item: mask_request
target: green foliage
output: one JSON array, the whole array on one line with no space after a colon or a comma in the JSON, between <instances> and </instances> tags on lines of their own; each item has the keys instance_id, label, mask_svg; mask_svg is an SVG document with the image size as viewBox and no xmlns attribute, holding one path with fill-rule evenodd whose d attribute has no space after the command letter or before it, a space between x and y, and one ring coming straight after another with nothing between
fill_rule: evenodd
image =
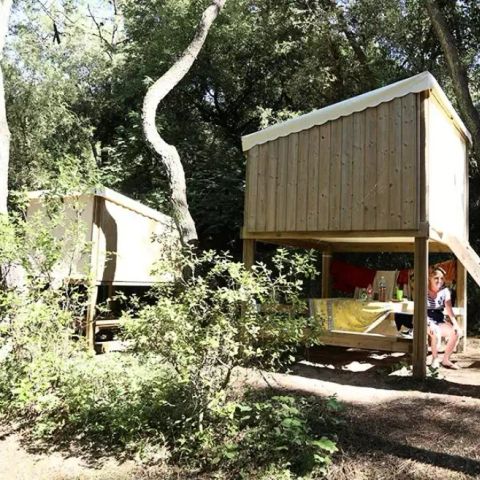
<instances>
[{"instance_id":1,"label":"green foliage","mask_svg":"<svg viewBox=\"0 0 480 480\"><path fill-rule=\"evenodd\" d=\"M168 419L162 411L176 383L172 369L167 366L149 363L145 364L132 356L113 355L98 358L88 351L82 340L73 341L72 317L53 302L40 305L25 304L25 298L21 298L26 310L16 309L17 313L10 326L5 332L3 350L8 352L2 363L0 398L0 409L12 418L31 423L33 436L39 438L64 437L111 443L112 449L120 447L128 453L135 453L150 445L149 455L167 456L162 432Z\"/></svg>"},{"instance_id":2,"label":"green foliage","mask_svg":"<svg viewBox=\"0 0 480 480\"><path fill-rule=\"evenodd\" d=\"M96 183L98 177L95 144L93 133L100 100L93 106L98 94L106 95L105 83L111 70L109 60L95 34L94 25L84 15L79 2L64 2L59 0L50 3L48 12L37 2L17 2L11 22L11 35L8 40L5 55L5 89L9 126L12 134L9 176L9 189L51 189L63 183L68 186L82 179L89 179L87 183ZM60 43L53 41L52 19L60 32Z\"/></svg>"},{"instance_id":3,"label":"green foliage","mask_svg":"<svg viewBox=\"0 0 480 480\"><path fill-rule=\"evenodd\" d=\"M56 385L68 358L85 354L84 341L72 341L75 331L79 326L79 320L85 312L85 296L59 281L55 272L61 265L68 270L82 252L85 246L81 239L82 225L79 218L74 216L66 221L64 208L52 197L49 202L45 199L47 208L25 222L19 214L1 218L0 229L0 263L5 269L21 266L24 279L23 287L14 290L0 289L0 356L2 364L2 376L0 402L5 409L16 411L20 409L43 414L43 409L55 409L58 402L51 390L51 384ZM62 240L55 232L60 228L65 236Z\"/></svg>"},{"instance_id":4,"label":"green foliage","mask_svg":"<svg viewBox=\"0 0 480 480\"><path fill-rule=\"evenodd\" d=\"M212 422L201 430L194 431L180 437L174 451L181 452L182 457L194 458L195 464L223 478L303 478L317 477L325 472L333 454L337 451L336 443L324 436L330 433L335 422L336 412L334 406L335 400L324 401L317 398L285 395L277 395L273 392L249 392L241 399L227 401L217 405L211 410Z\"/></svg>"},{"instance_id":5,"label":"green foliage","mask_svg":"<svg viewBox=\"0 0 480 480\"><path fill-rule=\"evenodd\" d=\"M10 264L17 258L16 241L16 233L15 226L9 219L7 215L0 215L0 257L6 264Z\"/></svg>"},{"instance_id":6,"label":"green foliage","mask_svg":"<svg viewBox=\"0 0 480 480\"><path fill-rule=\"evenodd\" d=\"M316 324L306 313L305 301L301 299L303 279L315 274L313 253L304 256L280 250L272 260L273 270L260 263L249 272L241 263L233 262L229 255L211 251L198 255L191 252L165 257L158 267L159 271L178 277L176 283L159 285L155 293L156 303L141 310L134 319L126 318L123 331L133 351L142 356L158 358L175 369L177 377L185 386L182 394L177 393L174 410L183 414L173 422L169 433L175 445L175 453L204 466L227 465L237 470L246 460L260 469L266 467L286 472L319 471L328 463L336 447L331 441L321 436L317 438L307 425L305 404L287 396L260 400L247 398L239 402L228 400L228 387L234 367L283 368L291 362L299 346L307 342L306 331L315 332Z\"/></svg>"},{"instance_id":7,"label":"green foliage","mask_svg":"<svg viewBox=\"0 0 480 480\"><path fill-rule=\"evenodd\" d=\"M330 456L337 451L336 444L324 436L318 437L315 432L313 425L309 420L312 415L317 416L317 421L325 416L327 412L325 406L312 399L308 399L283 395L258 398L253 397L237 405L235 411L237 443L222 445L222 460L234 463L239 466L247 464L247 458L257 471L266 465L270 468L274 466L281 470L302 475L309 473L326 473L325 466L330 463ZM220 461L220 457L213 459Z\"/></svg>"},{"instance_id":8,"label":"green foliage","mask_svg":"<svg viewBox=\"0 0 480 480\"><path fill-rule=\"evenodd\" d=\"M165 273L170 272L178 280L156 287L156 304L141 308L136 319L126 319L125 336L132 348L130 353L93 356L84 341L74 335L76 317L81 306L81 298L67 298L68 292L64 288L45 289L46 281L52 277L42 273L54 268L56 255L36 254L45 262L25 264L28 269L42 274L29 274L31 288L20 291L3 291L0 297L1 326L0 343L0 412L28 424L34 438L102 442L149 462L181 462L184 467L222 472L226 475L269 475L272 471L287 477L323 472L336 448L328 438L327 421L333 410L321 402L286 396L243 395L236 367L283 367L291 362L298 345L305 342L305 329L311 327L301 296L302 278L314 273L312 256L289 255L281 249L274 259L275 273L264 265L257 265L251 272L225 254L208 252L198 256L192 252L166 254L159 267ZM30 242L40 252L53 249L45 232L36 231ZM276 309L279 300L290 303L287 309ZM231 388L232 379L237 379L235 389ZM24 229L20 240L27 238Z\"/></svg>"},{"instance_id":9,"label":"green foliage","mask_svg":"<svg viewBox=\"0 0 480 480\"><path fill-rule=\"evenodd\" d=\"M31 292L37 291L41 292L48 287L61 288L71 290L69 285L63 283L62 279L71 276L73 267L83 263L85 277L89 276L88 265L85 260L91 245L87 238L87 226L83 220L85 205L81 200L81 192L89 188L76 182L75 194L69 194L66 203L62 194L66 188L65 184L57 183L56 190L46 193L34 200L28 198L25 193L19 192L12 196L12 214L0 218L0 260L4 267L20 265L25 273L27 285ZM27 220L27 205L32 201Z\"/></svg>"},{"instance_id":10,"label":"green foliage","mask_svg":"<svg viewBox=\"0 0 480 480\"><path fill-rule=\"evenodd\" d=\"M36 290L31 294L24 292L4 291L0 293L1 325L0 349L2 358L0 403L4 411L24 411L25 416L43 415L45 410L55 409L58 403L58 399L51 390L51 386L59 380L65 361L77 353L83 351L83 342L72 342L73 319L70 313L61 308L56 295L48 291L40 296Z\"/></svg>"},{"instance_id":11,"label":"green foliage","mask_svg":"<svg viewBox=\"0 0 480 480\"><path fill-rule=\"evenodd\" d=\"M177 283L158 285L155 295L158 299L157 303L143 309L136 317L125 322L125 334L135 351L159 353L178 368L179 373L183 375L184 370L201 369L206 373L201 375L213 382L215 377L210 370L218 368L228 372L235 366L259 365L263 367L278 366L289 360L301 341L305 341L305 330L315 328L307 311L306 303L302 296L302 279L315 273L313 252L303 257L299 254L289 256L285 250L279 250L273 260L274 270L268 268L263 264L255 265L251 271L247 271L242 263L234 262L228 254L220 254L210 251L197 255L192 252L162 261L158 268L162 272L177 276ZM178 272L189 272L179 277Z\"/></svg>"}]
</instances>

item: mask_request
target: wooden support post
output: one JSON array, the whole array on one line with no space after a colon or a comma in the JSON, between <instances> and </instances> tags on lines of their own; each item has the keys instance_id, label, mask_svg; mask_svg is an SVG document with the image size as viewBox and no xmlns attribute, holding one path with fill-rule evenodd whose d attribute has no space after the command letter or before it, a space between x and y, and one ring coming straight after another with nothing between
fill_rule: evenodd
<instances>
[{"instance_id":1,"label":"wooden support post","mask_svg":"<svg viewBox=\"0 0 480 480\"><path fill-rule=\"evenodd\" d=\"M111 312L113 304L113 298L115 290L115 285L114 287L113 283L111 283L107 285L107 302L108 310Z\"/></svg>"},{"instance_id":2,"label":"wooden support post","mask_svg":"<svg viewBox=\"0 0 480 480\"><path fill-rule=\"evenodd\" d=\"M86 315L86 336L88 347L93 350L95 341L95 321L96 305L98 293L98 285L95 285L89 288L89 297L87 310Z\"/></svg>"},{"instance_id":3,"label":"wooden support post","mask_svg":"<svg viewBox=\"0 0 480 480\"><path fill-rule=\"evenodd\" d=\"M243 261L246 268L249 269L253 266L255 259L255 240L251 239L244 239L243 242Z\"/></svg>"},{"instance_id":4,"label":"wooden support post","mask_svg":"<svg viewBox=\"0 0 480 480\"><path fill-rule=\"evenodd\" d=\"M427 336L427 300L428 264L428 242L427 238L417 238L415 240L414 267L414 298L415 302L414 307L413 353L413 376L419 378L425 378L426 374Z\"/></svg>"},{"instance_id":5,"label":"wooden support post","mask_svg":"<svg viewBox=\"0 0 480 480\"><path fill-rule=\"evenodd\" d=\"M457 319L463 331L464 335L460 341L458 345L458 352L465 352L467 345L467 281L467 277L466 270L463 264L457 259L456 297L456 306L463 309L463 315L458 317Z\"/></svg>"},{"instance_id":6,"label":"wooden support post","mask_svg":"<svg viewBox=\"0 0 480 480\"><path fill-rule=\"evenodd\" d=\"M322 254L322 285L321 294L322 298L329 298L330 294L330 270L332 254L331 251L323 251Z\"/></svg>"},{"instance_id":7,"label":"wooden support post","mask_svg":"<svg viewBox=\"0 0 480 480\"><path fill-rule=\"evenodd\" d=\"M95 195L93 205L93 215L92 236L91 241L92 245L90 263L91 272L90 273L91 278L88 285L88 303L86 315L86 336L88 347L92 350L94 350L95 338L95 322L96 306L98 295L99 286L98 285L98 258L100 227L100 220L104 203L101 198Z\"/></svg>"}]
</instances>

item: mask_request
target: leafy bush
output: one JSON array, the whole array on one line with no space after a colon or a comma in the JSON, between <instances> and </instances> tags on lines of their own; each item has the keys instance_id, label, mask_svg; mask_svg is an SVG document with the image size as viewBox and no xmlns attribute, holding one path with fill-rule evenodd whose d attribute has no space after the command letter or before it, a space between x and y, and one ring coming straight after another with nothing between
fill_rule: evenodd
<instances>
[{"instance_id":1,"label":"leafy bush","mask_svg":"<svg viewBox=\"0 0 480 480\"><path fill-rule=\"evenodd\" d=\"M324 436L324 431L337 404L332 400L326 402L313 398L253 392L238 402L230 402L222 407L222 413L230 420L216 423L219 425L228 425L228 429L224 429L224 436L208 445L209 450L205 454L211 465L220 464L232 471L247 474L254 479L275 471L277 475L301 475L326 473L326 467L331 461L330 456L338 450L335 443Z\"/></svg>"},{"instance_id":2,"label":"leafy bush","mask_svg":"<svg viewBox=\"0 0 480 480\"><path fill-rule=\"evenodd\" d=\"M289 255L282 249L273 261L273 270L258 264L250 272L226 254L165 251L165 257L158 267L172 282L159 284L154 291L156 303L141 307L135 305L136 318L124 317L124 338L132 348L128 353L96 356L89 352L82 338L75 340L74 329L76 317L82 309L82 299L63 288L47 289L56 256L40 253L52 246L52 239L36 231L42 268L29 266L30 288L19 291L5 291L0 294L1 329L0 340L0 411L28 423L34 436L44 438L80 439L105 443L148 461L173 461L194 469L222 472L222 476L251 475L257 478L286 478L310 472L321 473L335 451L335 444L327 439L323 427L313 430L309 412L316 411L315 418L329 417L330 413L320 404L289 396L243 396L244 385L229 388L235 367L284 368L293 360L300 345L305 344L305 331L315 329L301 297L302 278L313 274L313 256Z\"/></svg>"},{"instance_id":3,"label":"leafy bush","mask_svg":"<svg viewBox=\"0 0 480 480\"><path fill-rule=\"evenodd\" d=\"M305 331L313 332L308 338L314 338L318 323L309 317L305 300L301 298L302 290L302 277L314 274L314 257L311 252L306 258L298 254L289 257L284 249L273 258L274 269L269 269L263 264L257 264L249 272L242 263L234 262L228 254L209 251L197 256L190 251L185 255L164 261L158 267L163 273L168 272L177 277L177 282L158 284L154 296L158 299L155 305L146 307L133 319L126 316L124 325L125 335L135 351L147 354L154 352L161 355L179 370L196 368L208 371L219 366L222 373L238 365L248 366L277 367L287 364L293 360L292 355L300 344L307 342ZM178 272L185 272L189 275L179 276Z\"/></svg>"},{"instance_id":4,"label":"leafy bush","mask_svg":"<svg viewBox=\"0 0 480 480\"><path fill-rule=\"evenodd\" d=\"M197 255L191 252L166 258L158 267L163 273L168 272L178 280L174 283L158 285L155 293L158 298L156 303L141 310L134 319L126 316L124 326L124 334L134 352L144 357L158 356L174 368L178 376L184 382L186 397L177 397L175 411L184 413L182 417L177 417L169 434L177 454L206 466L237 456L278 467L298 470L317 467L328 463L330 454L335 450L333 442L312 436L295 398L283 397L249 403L228 401L228 386L234 367L283 368L293 361L299 346L307 344L306 331L312 339L319 325L309 317L305 302L302 298L302 279L315 274L313 254L291 256L284 250L279 250L273 261L273 269L262 264L254 266L250 272L240 263L233 262L229 255L210 252ZM248 432L242 436L241 448L237 443L236 436L241 430ZM189 272L185 276L178 272ZM253 455L254 446L258 448Z\"/></svg>"}]
</instances>

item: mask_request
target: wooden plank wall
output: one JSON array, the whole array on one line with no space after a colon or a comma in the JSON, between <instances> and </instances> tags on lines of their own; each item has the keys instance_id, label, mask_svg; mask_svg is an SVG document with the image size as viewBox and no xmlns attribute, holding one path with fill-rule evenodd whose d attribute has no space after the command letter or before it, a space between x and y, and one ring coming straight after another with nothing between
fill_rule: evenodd
<instances>
[{"instance_id":1,"label":"wooden plank wall","mask_svg":"<svg viewBox=\"0 0 480 480\"><path fill-rule=\"evenodd\" d=\"M420 100L416 93L405 96L301 132L292 134L254 147L247 152L247 183L245 205L245 225L248 232L369 231L411 230L418 228L417 202L418 180L417 176L418 154L417 104Z\"/></svg>"}]
</instances>

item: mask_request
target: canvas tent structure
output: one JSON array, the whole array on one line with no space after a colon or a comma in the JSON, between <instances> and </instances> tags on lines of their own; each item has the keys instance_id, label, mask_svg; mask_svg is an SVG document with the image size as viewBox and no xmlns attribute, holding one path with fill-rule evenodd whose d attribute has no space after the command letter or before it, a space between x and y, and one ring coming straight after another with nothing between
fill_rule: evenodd
<instances>
[{"instance_id":1,"label":"canvas tent structure","mask_svg":"<svg viewBox=\"0 0 480 480\"><path fill-rule=\"evenodd\" d=\"M54 228L53 235L57 238L64 238L61 261L56 265L52 273L52 282L58 284L68 282L88 286L89 296L86 320L86 335L89 343L93 348L96 331L101 328L110 328L119 322L115 319L96 320L98 298L104 299L111 298L115 291L125 289L140 291L147 289L156 282L170 280L164 276L152 273L153 266L161 254L162 242L178 242L178 234L172 218L126 196L107 188L102 188L89 193L62 197L62 206L61 220ZM27 220L32 223L36 222L45 223L48 212L45 192L30 192L27 213Z\"/></svg>"},{"instance_id":2,"label":"canvas tent structure","mask_svg":"<svg viewBox=\"0 0 480 480\"><path fill-rule=\"evenodd\" d=\"M458 259L457 290L457 304L462 314L462 322L466 327L466 269L480 284L480 259L468 244L468 164L467 151L471 136L433 76L428 71L413 77L242 137L242 144L247 160L244 226L242 231L245 264L250 265L254 260L255 241L319 249L323 252L322 297L329 296L329 260L334 252L414 252L415 298L427 298L428 252L453 252ZM387 341L381 336L342 333L326 335L323 341L327 344L408 351L413 350L414 375L424 376L426 372L426 302L416 302L414 308L414 340L408 344L394 338Z\"/></svg>"}]
</instances>

